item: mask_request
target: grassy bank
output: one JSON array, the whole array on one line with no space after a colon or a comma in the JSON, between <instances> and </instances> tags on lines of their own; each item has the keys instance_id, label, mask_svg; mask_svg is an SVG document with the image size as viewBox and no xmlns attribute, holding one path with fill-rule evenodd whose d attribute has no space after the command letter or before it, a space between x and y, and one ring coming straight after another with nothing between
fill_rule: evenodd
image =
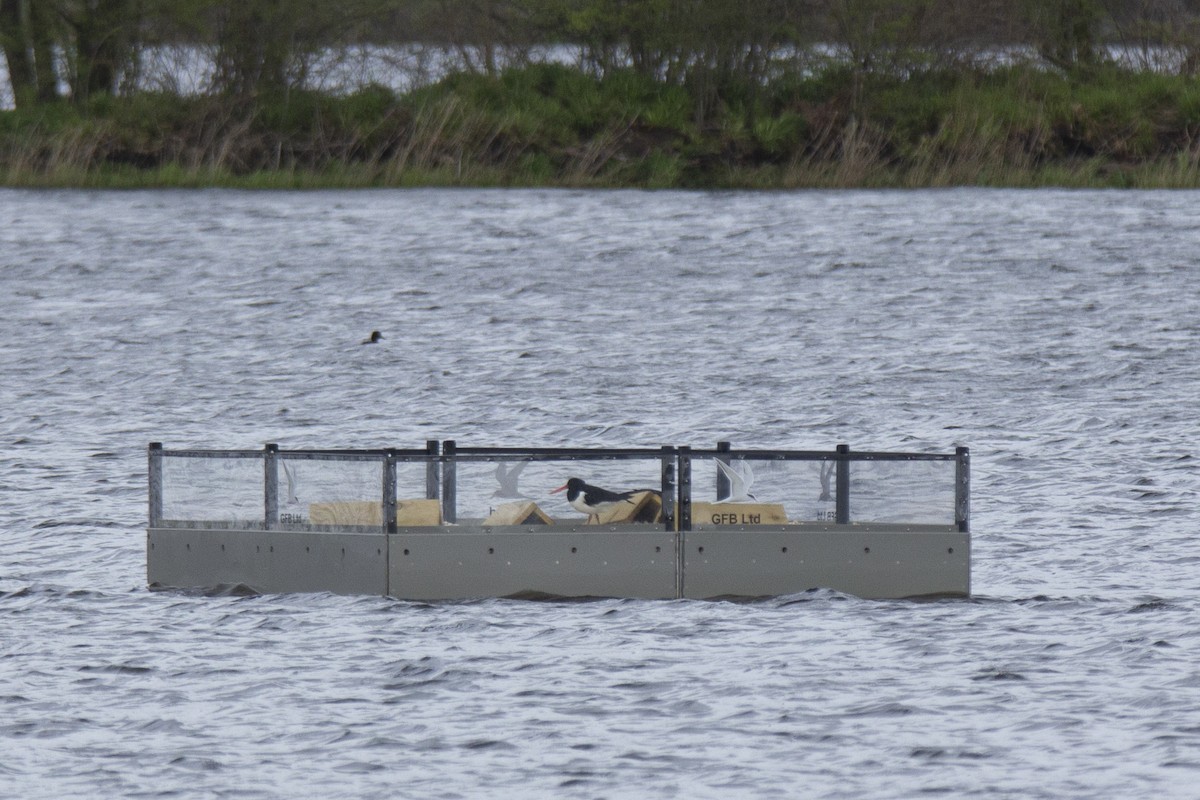
<instances>
[{"instance_id":1,"label":"grassy bank","mask_svg":"<svg viewBox=\"0 0 1200 800\"><path fill-rule=\"evenodd\" d=\"M699 115L703 96L684 87L656 83L630 72L597 79L563 66L533 66L494 78L462 74L401 97L376 86L342 98L304 91L250 101L145 93L123 98L102 97L84 108L62 103L0 113L0 183L11 186L316 188L390 186L745 187L749 188L954 186L1200 187L1200 83L1192 79L1109 69L1071 77L1026 67L987 72L927 73L904 80L862 80L844 70L776 83Z\"/></svg>"}]
</instances>

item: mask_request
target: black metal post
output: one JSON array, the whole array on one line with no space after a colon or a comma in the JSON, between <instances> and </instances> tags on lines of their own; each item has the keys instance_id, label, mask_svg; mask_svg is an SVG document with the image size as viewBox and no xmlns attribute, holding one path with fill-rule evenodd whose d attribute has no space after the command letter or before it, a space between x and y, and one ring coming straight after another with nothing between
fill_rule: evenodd
<instances>
[{"instance_id":1,"label":"black metal post","mask_svg":"<svg viewBox=\"0 0 1200 800\"><path fill-rule=\"evenodd\" d=\"M150 442L148 449L148 471L149 493L148 523L150 528L159 527L162 517L162 444L158 442Z\"/></svg>"},{"instance_id":2,"label":"black metal post","mask_svg":"<svg viewBox=\"0 0 1200 800\"><path fill-rule=\"evenodd\" d=\"M448 440L443 443L442 450L442 511L443 521L447 523L453 523L457 522L456 507L456 444L454 440Z\"/></svg>"},{"instance_id":3,"label":"black metal post","mask_svg":"<svg viewBox=\"0 0 1200 800\"><path fill-rule=\"evenodd\" d=\"M965 533L969 533L970 499L970 465L969 448L960 446L956 448L956 471L955 520L958 530Z\"/></svg>"},{"instance_id":4,"label":"black metal post","mask_svg":"<svg viewBox=\"0 0 1200 800\"><path fill-rule=\"evenodd\" d=\"M848 524L850 520L850 471L849 446L845 444L839 444L836 449L837 455L836 502L836 524Z\"/></svg>"},{"instance_id":5,"label":"black metal post","mask_svg":"<svg viewBox=\"0 0 1200 800\"><path fill-rule=\"evenodd\" d=\"M271 530L278 527L279 518L278 503L278 444L269 443L264 446L264 529Z\"/></svg>"},{"instance_id":6,"label":"black metal post","mask_svg":"<svg viewBox=\"0 0 1200 800\"><path fill-rule=\"evenodd\" d=\"M676 528L676 498L677 494L675 480L675 449L669 446L663 446L661 458L661 498L664 529L669 532L674 532Z\"/></svg>"},{"instance_id":7,"label":"black metal post","mask_svg":"<svg viewBox=\"0 0 1200 800\"><path fill-rule=\"evenodd\" d=\"M732 492L731 482L724 471L717 467L716 470L716 476L715 497L718 501L731 496ZM727 441L717 441L716 451L727 453L731 451L731 443ZM728 465L730 464L730 460L728 456L717 456L716 459Z\"/></svg>"},{"instance_id":8,"label":"black metal post","mask_svg":"<svg viewBox=\"0 0 1200 800\"><path fill-rule=\"evenodd\" d=\"M397 493L396 480L396 458L394 450L388 448L383 463L382 490L382 516L383 528L386 533L396 533L397 523L396 519L397 509L396 497Z\"/></svg>"},{"instance_id":9,"label":"black metal post","mask_svg":"<svg viewBox=\"0 0 1200 800\"><path fill-rule=\"evenodd\" d=\"M677 487L679 498L679 531L690 531L692 526L691 473L691 459L689 446L680 446L679 451L679 461Z\"/></svg>"},{"instance_id":10,"label":"black metal post","mask_svg":"<svg viewBox=\"0 0 1200 800\"><path fill-rule=\"evenodd\" d=\"M439 496L439 478L437 457L440 451L440 443L436 440L427 440L426 445L426 452L429 457L426 463L426 499L437 499Z\"/></svg>"}]
</instances>

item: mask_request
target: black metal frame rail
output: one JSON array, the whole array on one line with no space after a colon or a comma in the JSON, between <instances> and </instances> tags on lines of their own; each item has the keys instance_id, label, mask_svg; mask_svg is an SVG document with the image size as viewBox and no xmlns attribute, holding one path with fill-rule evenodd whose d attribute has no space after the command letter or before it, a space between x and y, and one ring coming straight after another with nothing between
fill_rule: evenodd
<instances>
[{"instance_id":1,"label":"black metal frame rail","mask_svg":"<svg viewBox=\"0 0 1200 800\"><path fill-rule=\"evenodd\" d=\"M691 531L691 471L693 459L769 461L831 461L836 467L836 523L850 523L850 463L857 461L955 461L955 526L960 532L969 533L970 457L967 447L958 447L953 454L853 451L843 443L834 451L733 449L729 442L719 441L714 449L694 449L687 446L663 446L659 448L569 448L459 447L454 440L428 440L424 449L313 449L281 451L273 442L260 450L165 449L158 441L148 446L149 525L156 528L162 520L162 458L167 457L218 458L262 458L264 466L264 528L278 528L278 466L280 459L341 460L378 460L383 464L382 495L384 530L396 533L396 464L418 462L426 464L426 498L441 500L443 520L457 522L457 466L458 462L654 460L660 460L663 525L666 531ZM717 471L717 497L730 493L729 479Z\"/></svg>"}]
</instances>

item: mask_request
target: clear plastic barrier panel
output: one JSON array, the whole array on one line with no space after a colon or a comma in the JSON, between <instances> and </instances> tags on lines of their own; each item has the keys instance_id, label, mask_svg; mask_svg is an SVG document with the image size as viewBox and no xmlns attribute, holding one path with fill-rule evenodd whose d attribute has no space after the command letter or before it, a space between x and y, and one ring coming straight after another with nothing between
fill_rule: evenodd
<instances>
[{"instance_id":1,"label":"clear plastic barrier panel","mask_svg":"<svg viewBox=\"0 0 1200 800\"><path fill-rule=\"evenodd\" d=\"M834 461L807 460L797 461L746 459L733 456L726 467L720 467L716 458L697 458L692 461L692 496L694 521L701 524L719 524L723 520L766 523L832 521L836 520L836 466ZM738 510L752 508L751 512L742 515ZM713 508L704 508L700 503L714 504ZM700 518L707 513L710 519Z\"/></svg>"},{"instance_id":2,"label":"clear plastic barrier panel","mask_svg":"<svg viewBox=\"0 0 1200 800\"><path fill-rule=\"evenodd\" d=\"M489 519L505 519L507 524L518 524L523 521L503 516L504 512L531 502L555 524L574 524L586 522L587 516L568 504L567 491L555 492L574 476L589 484L614 492L634 492L647 489L657 497L661 490L662 479L661 462L658 458L635 458L619 460L535 460L503 459L492 461L458 460L456 467L457 514L460 522ZM655 520L640 518L636 521L649 523Z\"/></svg>"},{"instance_id":3,"label":"clear plastic barrier panel","mask_svg":"<svg viewBox=\"0 0 1200 800\"><path fill-rule=\"evenodd\" d=\"M264 527L264 469L262 458L199 456L177 456L165 455L162 459L162 519L168 522L208 522L248 528Z\"/></svg>"},{"instance_id":4,"label":"clear plastic barrier panel","mask_svg":"<svg viewBox=\"0 0 1200 800\"><path fill-rule=\"evenodd\" d=\"M610 453L492 452L482 449L446 460L382 451L211 452L203 451L163 452L159 463L152 458L151 515L156 513L154 464L161 463L161 523L167 525L213 524L225 527L263 528L265 524L319 529L382 528L385 524L384 496L388 458L394 458L397 527L434 526L452 522L497 525L664 522L662 503L663 456L630 451ZM749 452L717 456L710 452L690 458L692 522L704 526L837 522L839 489L848 501L849 522L955 525L957 462L954 458L853 454L842 464L849 472L849 486L838 487L839 459L833 454ZM628 493L632 501L604 509L594 518L570 503L570 492L558 491L571 477L613 493Z\"/></svg>"},{"instance_id":5,"label":"clear plastic barrier panel","mask_svg":"<svg viewBox=\"0 0 1200 800\"><path fill-rule=\"evenodd\" d=\"M952 460L870 460L850 462L850 522L870 522L951 525L955 524L955 489L956 463Z\"/></svg>"},{"instance_id":6,"label":"clear plastic barrier panel","mask_svg":"<svg viewBox=\"0 0 1200 800\"><path fill-rule=\"evenodd\" d=\"M693 523L703 525L764 524L837 521L837 462L835 458L803 460L742 458L733 453L726 467L710 456L692 459ZM897 523L951 525L955 523L955 462L951 460L851 460L849 495L850 522Z\"/></svg>"},{"instance_id":7,"label":"clear plastic barrier panel","mask_svg":"<svg viewBox=\"0 0 1200 800\"><path fill-rule=\"evenodd\" d=\"M279 453L277 474L279 522L284 525L353 526L382 526L382 509L384 460L381 456L294 455ZM409 478L418 469L412 464L400 464L397 473L398 481ZM424 496L424 465L419 465L420 475L419 496Z\"/></svg>"}]
</instances>

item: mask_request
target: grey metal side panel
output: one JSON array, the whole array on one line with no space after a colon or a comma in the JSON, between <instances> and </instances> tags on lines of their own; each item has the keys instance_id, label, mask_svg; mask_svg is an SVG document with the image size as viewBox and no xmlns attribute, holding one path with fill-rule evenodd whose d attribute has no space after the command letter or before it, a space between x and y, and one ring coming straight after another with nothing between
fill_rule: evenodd
<instances>
[{"instance_id":1,"label":"grey metal side panel","mask_svg":"<svg viewBox=\"0 0 1200 800\"><path fill-rule=\"evenodd\" d=\"M965 533L864 526L816 526L702 530L684 533L682 559L678 555L676 534L641 529L549 530L541 526L514 528L409 529L398 534L184 529L149 529L147 536L147 575L150 585L183 588L243 584L261 592L323 592L384 595L417 599L444 599L540 593L563 596L595 596L658 599L682 596L694 598L783 595L823 586L866 598L895 598L928 595L970 596L970 535Z\"/></svg>"},{"instance_id":2,"label":"grey metal side panel","mask_svg":"<svg viewBox=\"0 0 1200 800\"><path fill-rule=\"evenodd\" d=\"M591 532L551 532L539 527L514 527L447 532L421 533L416 529L390 536L390 595L410 599L440 599L507 596L531 593L580 597L588 596L657 599L677 597L677 567L676 534L648 530Z\"/></svg>"},{"instance_id":3,"label":"grey metal side panel","mask_svg":"<svg viewBox=\"0 0 1200 800\"><path fill-rule=\"evenodd\" d=\"M778 596L818 588L828 588L869 599L912 597L926 595L970 596L970 569L969 534L956 532L914 532L853 526L847 529L809 530L750 528L739 530L703 530L684 533L684 597L707 598L726 596Z\"/></svg>"},{"instance_id":4,"label":"grey metal side panel","mask_svg":"<svg viewBox=\"0 0 1200 800\"><path fill-rule=\"evenodd\" d=\"M263 593L308 592L329 592L337 594L386 594L387 537L383 534L325 533L274 531L163 529L149 529L147 537L147 576L149 585L176 588L210 587L242 584Z\"/></svg>"}]
</instances>

